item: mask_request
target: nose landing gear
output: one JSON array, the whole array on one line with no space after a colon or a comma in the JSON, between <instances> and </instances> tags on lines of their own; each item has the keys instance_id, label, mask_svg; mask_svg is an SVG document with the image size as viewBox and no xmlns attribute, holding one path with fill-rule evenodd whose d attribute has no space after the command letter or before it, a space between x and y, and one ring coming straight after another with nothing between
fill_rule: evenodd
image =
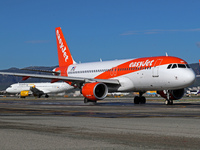
<instances>
[{"instance_id":1,"label":"nose landing gear","mask_svg":"<svg viewBox=\"0 0 200 150\"><path fill-rule=\"evenodd\" d=\"M168 105L173 105L173 100L165 100L165 104Z\"/></svg>"},{"instance_id":2,"label":"nose landing gear","mask_svg":"<svg viewBox=\"0 0 200 150\"><path fill-rule=\"evenodd\" d=\"M167 98L166 96L165 104L168 105L173 105L173 100L170 100L170 94L168 90L166 90Z\"/></svg>"}]
</instances>

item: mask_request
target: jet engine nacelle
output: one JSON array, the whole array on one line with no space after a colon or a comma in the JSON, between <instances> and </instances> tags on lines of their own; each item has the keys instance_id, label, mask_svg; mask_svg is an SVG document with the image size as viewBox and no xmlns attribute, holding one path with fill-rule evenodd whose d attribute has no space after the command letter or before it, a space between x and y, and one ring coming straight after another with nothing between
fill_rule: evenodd
<instances>
[{"instance_id":1,"label":"jet engine nacelle","mask_svg":"<svg viewBox=\"0 0 200 150\"><path fill-rule=\"evenodd\" d=\"M176 100L181 99L184 95L184 87L183 89L171 90L168 91L169 93L169 100ZM165 98L166 100L167 98L167 91L164 90L165 91L157 91L157 93L161 95L161 97Z\"/></svg>"},{"instance_id":2,"label":"jet engine nacelle","mask_svg":"<svg viewBox=\"0 0 200 150\"><path fill-rule=\"evenodd\" d=\"M103 83L95 82L93 83L86 83L82 88L82 92L83 96L90 100L100 100L104 99L107 95L108 93L108 89L106 85Z\"/></svg>"},{"instance_id":3,"label":"jet engine nacelle","mask_svg":"<svg viewBox=\"0 0 200 150\"><path fill-rule=\"evenodd\" d=\"M24 98L28 96L29 96L29 91L21 91L20 94L20 98Z\"/></svg>"}]
</instances>

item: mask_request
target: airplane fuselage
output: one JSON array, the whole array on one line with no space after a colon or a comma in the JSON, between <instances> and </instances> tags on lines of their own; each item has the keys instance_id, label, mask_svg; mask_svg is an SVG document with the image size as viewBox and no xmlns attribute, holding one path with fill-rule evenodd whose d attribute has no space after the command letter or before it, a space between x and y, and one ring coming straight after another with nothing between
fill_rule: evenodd
<instances>
[{"instance_id":1,"label":"airplane fuselage","mask_svg":"<svg viewBox=\"0 0 200 150\"><path fill-rule=\"evenodd\" d=\"M60 82L56 83L17 83L13 84L5 90L9 93L20 93L22 91L30 91L30 88L33 87L34 87L43 92L46 94L53 93L58 93L63 92L67 90L72 89L73 87L63 82Z\"/></svg>"},{"instance_id":2,"label":"airplane fuselage","mask_svg":"<svg viewBox=\"0 0 200 150\"><path fill-rule=\"evenodd\" d=\"M169 90L185 88L193 83L195 79L195 75L193 71L184 60L176 57L166 56L161 56L157 57L150 57L133 59L129 59L109 61L95 62L89 63L73 64L63 68L56 68L55 71L61 72L61 76L78 77L86 78L105 79L116 79L120 82L120 86L109 88L110 91L137 91L158 90L164 90L169 89ZM171 67L168 66L171 65Z\"/></svg>"}]
</instances>

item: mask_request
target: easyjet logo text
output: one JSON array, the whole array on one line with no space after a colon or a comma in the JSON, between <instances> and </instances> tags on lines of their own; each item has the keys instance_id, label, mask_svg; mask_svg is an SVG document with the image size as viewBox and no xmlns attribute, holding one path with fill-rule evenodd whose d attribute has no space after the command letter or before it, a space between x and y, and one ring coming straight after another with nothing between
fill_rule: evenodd
<instances>
[{"instance_id":1,"label":"easyjet logo text","mask_svg":"<svg viewBox=\"0 0 200 150\"><path fill-rule=\"evenodd\" d=\"M64 46L63 42L60 36L59 30L57 30L56 33L58 40L59 46L62 52L63 56L65 60L66 63L68 59L68 56L66 50L66 46Z\"/></svg>"},{"instance_id":2,"label":"easyjet logo text","mask_svg":"<svg viewBox=\"0 0 200 150\"><path fill-rule=\"evenodd\" d=\"M151 61L147 59L146 61L132 62L129 64L129 67L145 67L152 66L152 64L154 61L155 60L151 60Z\"/></svg>"}]
</instances>

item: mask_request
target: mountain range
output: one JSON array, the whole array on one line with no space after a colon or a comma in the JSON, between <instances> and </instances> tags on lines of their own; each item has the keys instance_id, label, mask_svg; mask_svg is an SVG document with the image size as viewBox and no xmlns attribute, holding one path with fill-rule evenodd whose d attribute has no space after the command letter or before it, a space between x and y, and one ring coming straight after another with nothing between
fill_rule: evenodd
<instances>
[{"instance_id":1,"label":"mountain range","mask_svg":"<svg viewBox=\"0 0 200 150\"><path fill-rule=\"evenodd\" d=\"M51 80L44 79L32 78L27 79L29 80L22 81L22 77L12 76L4 75L0 75L0 91L4 90L12 84L14 83L18 83L18 82L22 83L43 82L51 82ZM24 70L17 68L8 68L10 69L0 70L2 72L12 72L21 73L40 74L49 74L47 73L36 72ZM51 71L58 66L45 67L43 66L31 66L23 69L28 69L45 70L51 70ZM190 64L190 66L194 71L198 76L200 73L200 68L198 63L193 63L195 64ZM197 78L195 82L191 87L195 87L200 86L200 78Z\"/></svg>"}]
</instances>

